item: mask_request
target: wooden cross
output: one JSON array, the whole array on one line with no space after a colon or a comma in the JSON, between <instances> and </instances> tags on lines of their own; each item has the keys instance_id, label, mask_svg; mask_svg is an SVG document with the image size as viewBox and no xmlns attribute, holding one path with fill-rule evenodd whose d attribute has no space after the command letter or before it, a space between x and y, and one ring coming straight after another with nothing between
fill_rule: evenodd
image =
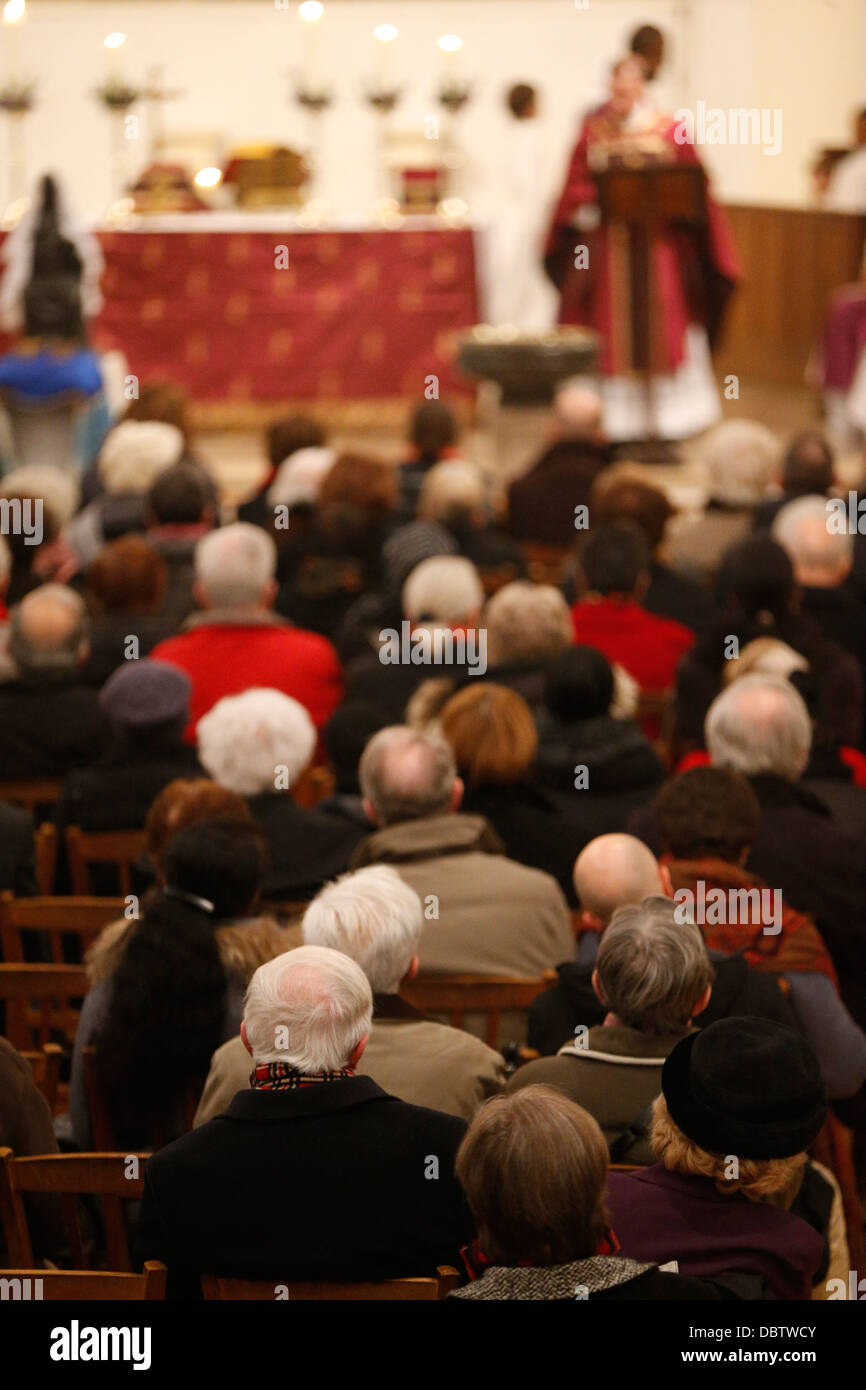
<instances>
[{"instance_id":1,"label":"wooden cross","mask_svg":"<svg viewBox=\"0 0 866 1390\"><path fill-rule=\"evenodd\" d=\"M155 161L163 151L165 142L164 119L165 103L178 98L185 94L181 89L167 89L163 84L163 69L159 64L148 69L148 81L140 96L148 103L148 125L152 132L150 155L151 161Z\"/></svg>"}]
</instances>

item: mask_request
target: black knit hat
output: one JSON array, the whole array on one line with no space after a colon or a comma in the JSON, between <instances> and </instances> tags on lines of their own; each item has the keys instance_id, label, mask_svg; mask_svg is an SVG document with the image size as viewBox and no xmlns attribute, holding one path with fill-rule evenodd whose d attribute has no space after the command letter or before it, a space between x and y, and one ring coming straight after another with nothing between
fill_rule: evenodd
<instances>
[{"instance_id":1,"label":"black knit hat","mask_svg":"<svg viewBox=\"0 0 866 1390\"><path fill-rule=\"evenodd\" d=\"M808 1148L823 1126L827 1112L825 1089L814 1053L803 1037L779 1023L758 1017L742 1016L722 1019L683 1039L670 1053L662 1068L662 1088L670 1116L682 1132L698 1146L714 1154L736 1154L739 1158L757 1160L790 1157Z\"/></svg>"}]
</instances>

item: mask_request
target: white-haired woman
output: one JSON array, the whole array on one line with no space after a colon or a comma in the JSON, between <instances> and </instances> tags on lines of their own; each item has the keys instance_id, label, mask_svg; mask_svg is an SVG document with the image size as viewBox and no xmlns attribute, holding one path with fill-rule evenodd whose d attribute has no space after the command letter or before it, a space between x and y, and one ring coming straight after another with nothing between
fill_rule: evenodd
<instances>
[{"instance_id":1,"label":"white-haired woman","mask_svg":"<svg viewBox=\"0 0 866 1390\"><path fill-rule=\"evenodd\" d=\"M306 710L295 700L273 689L256 688L219 700L196 727L200 763L220 785L246 797L254 815L267 836L270 848L270 866L265 882L265 897L294 901L311 899L326 881L347 869L352 852L365 833L361 826L298 803L307 798L305 777L316 752L316 730Z\"/></svg>"}]
</instances>

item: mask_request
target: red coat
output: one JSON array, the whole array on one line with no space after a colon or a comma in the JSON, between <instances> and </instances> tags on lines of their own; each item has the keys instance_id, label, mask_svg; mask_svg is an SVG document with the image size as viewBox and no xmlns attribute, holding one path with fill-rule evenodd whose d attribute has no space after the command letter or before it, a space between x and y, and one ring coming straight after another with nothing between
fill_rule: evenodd
<instances>
[{"instance_id":1,"label":"red coat","mask_svg":"<svg viewBox=\"0 0 866 1390\"><path fill-rule=\"evenodd\" d=\"M191 718L183 737L193 743L198 720L222 697L241 693L253 687L274 688L297 700L306 708L317 727L322 727L341 700L344 692L342 671L332 643L318 634L279 622L246 620L235 623L222 620L209 622L204 618L189 630L159 643L150 654L151 659L164 661L185 671L192 681Z\"/></svg>"},{"instance_id":2,"label":"red coat","mask_svg":"<svg viewBox=\"0 0 866 1390\"><path fill-rule=\"evenodd\" d=\"M643 691L660 691L673 687L678 663L694 643L695 635L692 631L674 620L651 614L633 599L609 597L580 601L572 607L572 616L575 641L598 649L613 663L618 663L636 680Z\"/></svg>"}]
</instances>

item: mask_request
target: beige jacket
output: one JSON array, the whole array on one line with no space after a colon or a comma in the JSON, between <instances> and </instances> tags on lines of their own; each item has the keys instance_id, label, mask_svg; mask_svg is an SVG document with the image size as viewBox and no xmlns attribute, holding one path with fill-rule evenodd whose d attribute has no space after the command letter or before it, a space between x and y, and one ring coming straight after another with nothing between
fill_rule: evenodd
<instances>
[{"instance_id":1,"label":"beige jacket","mask_svg":"<svg viewBox=\"0 0 866 1390\"><path fill-rule=\"evenodd\" d=\"M505 858L499 839L483 816L446 814L395 824L374 832L358 845L352 859L353 870L374 863L390 863L421 898L426 918L419 949L421 972L476 974L538 978L544 971L574 957L575 945L569 910L559 886L550 875Z\"/></svg>"},{"instance_id":2,"label":"beige jacket","mask_svg":"<svg viewBox=\"0 0 866 1390\"><path fill-rule=\"evenodd\" d=\"M376 996L376 1013L369 1040L357 1069L358 1074L370 1076L382 1089L406 1102L457 1116L470 1120L483 1102L502 1088L505 1078L503 1057L470 1034L426 1019L397 996ZM214 1054L194 1122L196 1127L222 1113L238 1090L248 1089L252 1060L239 1036L222 1045Z\"/></svg>"}]
</instances>

